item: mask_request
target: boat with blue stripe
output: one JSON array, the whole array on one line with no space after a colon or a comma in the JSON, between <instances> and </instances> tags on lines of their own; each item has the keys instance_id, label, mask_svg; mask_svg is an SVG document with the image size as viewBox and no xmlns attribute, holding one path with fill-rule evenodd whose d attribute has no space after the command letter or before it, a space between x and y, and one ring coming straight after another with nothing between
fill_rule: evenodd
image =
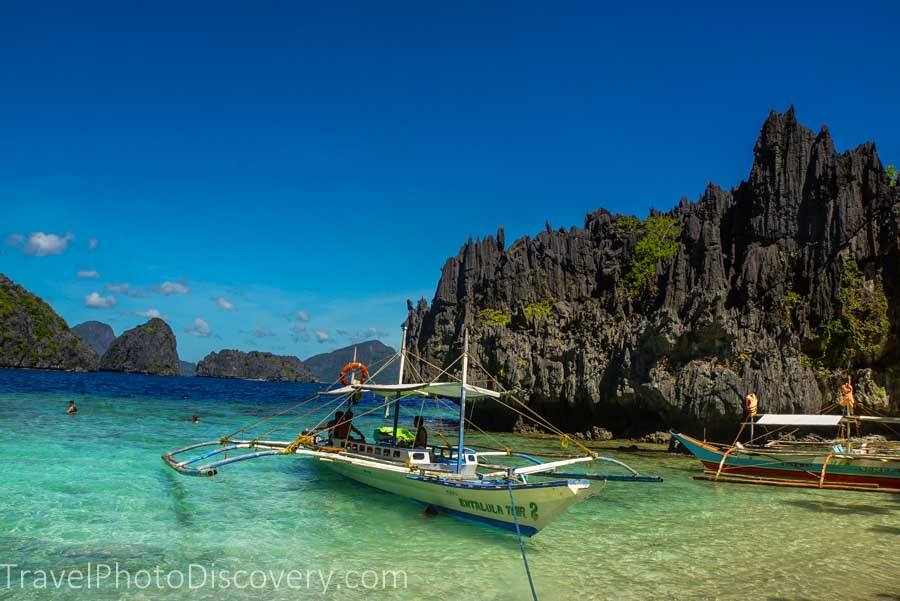
<instances>
[{"instance_id":1,"label":"boat with blue stripe","mask_svg":"<svg viewBox=\"0 0 900 601\"><path fill-rule=\"evenodd\" d=\"M616 459L601 456L563 434L562 443L578 446L584 453L546 462L534 456L511 450L476 450L465 445L466 403L481 399L514 402L509 394L469 384L467 380L469 353L467 332L463 347L461 375L458 382L439 381L404 383L405 343L401 346L399 384L377 384L367 381L368 369L355 362L347 366L361 366L363 378L343 382L343 386L319 394L337 399L348 412L365 392L373 394L384 402L356 417L383 410L385 419L392 418L391 436L374 442L350 436L350 422L340 420L344 412L336 410L327 425L317 424L290 440L225 436L218 440L194 444L162 455L163 462L182 475L214 478L225 465L258 458L284 456L309 458L324 468L353 480L412 500L442 512L530 536L535 535L569 509L599 493L605 481L660 482L660 477L643 475ZM410 444L399 426L401 399L407 397L429 397L453 399L459 403L459 431L457 444ZM571 473L559 470L575 464L598 464L613 464L624 473ZM186 459L179 458L190 451L200 453ZM386 430L380 427L375 434L383 434Z\"/></svg>"},{"instance_id":2,"label":"boat with blue stripe","mask_svg":"<svg viewBox=\"0 0 900 601\"><path fill-rule=\"evenodd\" d=\"M900 493L900 449L895 443L866 440L847 436L828 442L794 442L774 439L761 444L743 444L737 441L730 446L705 442L687 435L673 432L672 436L703 464L706 474L696 478L717 481L839 489ZM768 426L785 427L835 427L846 433L864 423L900 423L900 419L889 417L834 415L792 415L764 414L751 423L758 428Z\"/></svg>"}]
</instances>

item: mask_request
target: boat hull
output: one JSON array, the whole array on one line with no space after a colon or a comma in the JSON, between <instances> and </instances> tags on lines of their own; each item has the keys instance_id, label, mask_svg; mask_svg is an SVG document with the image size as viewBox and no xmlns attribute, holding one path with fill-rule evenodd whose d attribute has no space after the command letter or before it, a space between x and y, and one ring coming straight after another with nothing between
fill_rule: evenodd
<instances>
[{"instance_id":1,"label":"boat hull","mask_svg":"<svg viewBox=\"0 0 900 601\"><path fill-rule=\"evenodd\" d=\"M378 489L412 499L450 514L515 532L515 518L517 518L522 535L533 536L569 508L596 493L586 480L572 480L530 484L514 484L512 488L516 514L514 518L508 485L502 484L495 486L414 475L407 472L390 471L346 461L341 458L318 460L324 467L343 476Z\"/></svg>"},{"instance_id":2,"label":"boat hull","mask_svg":"<svg viewBox=\"0 0 900 601\"><path fill-rule=\"evenodd\" d=\"M726 456L725 452L686 435L673 433L674 437L682 444L710 471L719 472L721 464L721 476L735 475L785 479L817 483L875 486L879 488L900 491L900 461L840 455L789 453L768 454L757 451L736 450Z\"/></svg>"}]
</instances>

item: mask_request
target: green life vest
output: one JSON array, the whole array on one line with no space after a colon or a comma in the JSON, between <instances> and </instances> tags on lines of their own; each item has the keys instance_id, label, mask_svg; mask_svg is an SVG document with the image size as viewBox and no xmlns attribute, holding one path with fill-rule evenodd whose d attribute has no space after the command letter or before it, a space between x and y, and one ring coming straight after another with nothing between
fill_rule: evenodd
<instances>
[{"instance_id":1,"label":"green life vest","mask_svg":"<svg viewBox=\"0 0 900 601\"><path fill-rule=\"evenodd\" d=\"M378 442L387 442L393 439L393 426L386 426L375 429L374 434L374 439ZM415 440L415 435L407 429L402 428L398 428L396 435L398 444L412 445Z\"/></svg>"}]
</instances>

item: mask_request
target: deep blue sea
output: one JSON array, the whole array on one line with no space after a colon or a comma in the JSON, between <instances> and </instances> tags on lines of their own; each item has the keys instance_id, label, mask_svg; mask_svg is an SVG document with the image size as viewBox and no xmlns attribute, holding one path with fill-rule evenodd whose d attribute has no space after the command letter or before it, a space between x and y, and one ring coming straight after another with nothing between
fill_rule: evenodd
<instances>
[{"instance_id":1,"label":"deep blue sea","mask_svg":"<svg viewBox=\"0 0 900 601\"><path fill-rule=\"evenodd\" d=\"M446 516L426 517L416 503L345 480L301 457L269 457L227 466L214 480L184 477L164 466L159 455L196 441L213 440L304 399L317 390L315 385L104 373L80 374L0 369L0 599L406 599L491 600L531 599L516 536ZM576 507L525 544L540 599L900 599L900 497L883 494L727 485L693 481L700 465L691 458L662 453L608 453L645 472L664 476L663 484L608 483L600 495ZM317 401L254 430L255 435L283 422L287 424L271 437L287 439L329 413L328 401ZM530 453L559 452L558 442L506 435L472 435L471 443L510 445ZM431 432L453 433L453 415L430 402L425 408ZM378 411L356 422L365 433L381 423ZM78 415L66 416L67 401L76 400ZM404 411L411 417L421 406L412 399Z\"/></svg>"}]
</instances>

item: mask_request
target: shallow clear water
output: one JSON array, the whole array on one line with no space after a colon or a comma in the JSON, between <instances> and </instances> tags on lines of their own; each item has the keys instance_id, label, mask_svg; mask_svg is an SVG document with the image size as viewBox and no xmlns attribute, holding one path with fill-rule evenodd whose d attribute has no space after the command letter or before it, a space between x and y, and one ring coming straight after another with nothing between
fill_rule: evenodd
<instances>
[{"instance_id":1,"label":"shallow clear water","mask_svg":"<svg viewBox=\"0 0 900 601\"><path fill-rule=\"evenodd\" d=\"M528 599L530 595L515 535L449 517L425 517L415 503L342 479L307 460L269 457L225 467L215 480L182 477L163 465L160 454L196 441L215 439L308 395L315 386L186 378L0 370L0 598L29 599L57 598L194 599ZM609 452L644 472L665 476L663 484L609 483L601 494L575 508L525 544L540 599L900 599L900 497L893 495L713 484L691 480L700 465L690 458ZM507 436L498 441L525 450L559 451L553 445ZM73 589L59 579L92 568L91 589L75 576ZM80 412L73 418L64 413L68 399L76 400ZM96 589L98 567L114 571ZM361 429L369 432L378 420L362 421ZM201 424L191 425L190 415L200 414ZM293 424L281 438L289 438L298 428Z\"/></svg>"}]
</instances>

